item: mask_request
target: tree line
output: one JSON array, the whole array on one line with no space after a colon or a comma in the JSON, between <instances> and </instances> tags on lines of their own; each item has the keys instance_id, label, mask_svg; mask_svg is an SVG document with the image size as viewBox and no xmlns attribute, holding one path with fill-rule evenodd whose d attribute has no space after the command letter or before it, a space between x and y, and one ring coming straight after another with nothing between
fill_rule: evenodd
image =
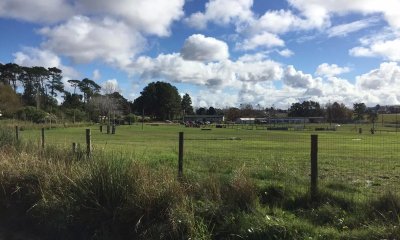
<instances>
[{"instance_id":1,"label":"tree line","mask_svg":"<svg viewBox=\"0 0 400 240\"><path fill-rule=\"evenodd\" d=\"M212 107L200 107L194 110L190 94L186 94L181 97L176 87L168 83L159 81L150 83L140 92L140 96L133 101L129 101L110 85L101 86L89 78L66 80L71 87L69 91L64 86L62 71L55 67L47 68L39 66L27 67L12 63L0 64L0 111L3 116L36 122L64 120L74 121L126 121L133 122L139 120L144 114L148 119L161 120L170 120L179 119L184 115L224 115L226 120L233 121L240 117L264 118L269 117L324 117L328 122L343 123L354 121L362 121L366 115L371 122L376 122L379 105L373 108L367 108L364 103L354 103L353 109L346 107L343 103L335 102L321 106L317 101L307 101L293 103L289 108L284 110L271 107L264 108L259 105L254 107L250 104L242 104L238 107L227 107L223 109ZM57 98L62 97L62 102L58 103Z\"/></svg>"}]
</instances>

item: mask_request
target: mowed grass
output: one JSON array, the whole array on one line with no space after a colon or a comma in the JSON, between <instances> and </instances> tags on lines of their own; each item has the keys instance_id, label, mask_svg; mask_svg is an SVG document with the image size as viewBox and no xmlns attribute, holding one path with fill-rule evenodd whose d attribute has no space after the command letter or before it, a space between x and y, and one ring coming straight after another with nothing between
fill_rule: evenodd
<instances>
[{"instance_id":1,"label":"mowed grass","mask_svg":"<svg viewBox=\"0 0 400 240\"><path fill-rule=\"evenodd\" d=\"M354 124L341 126L335 131L277 131L259 130L238 126L231 128L219 128L211 127L209 131L198 128L186 128L179 125L157 124L147 124L142 128L141 124L128 126L118 126L115 135L107 135L105 125L101 134L97 125L90 126L93 151L99 151L128 158L148 164L155 168L167 166L177 170L178 154L178 132L184 132L184 172L187 177L196 179L211 175L229 175L239 168L247 171L258 184L262 185L266 182L294 186L307 192L309 185L310 163L310 134L318 134L319 140L319 176L320 184L338 192L349 193L349 189L361 197L368 197L372 194L380 193L388 190L397 190L400 182L400 154L399 149L400 133L392 132L379 132L372 134L368 131L371 125L358 125L356 129ZM85 128L58 128L45 131L45 144L61 146L67 149L72 147L73 142L78 143L82 149L86 149ZM20 133L21 138L30 140L39 147L41 134L40 130L25 130ZM310 129L320 126L328 128L329 124L306 126ZM355 130L362 126L364 131L361 135Z\"/></svg>"}]
</instances>

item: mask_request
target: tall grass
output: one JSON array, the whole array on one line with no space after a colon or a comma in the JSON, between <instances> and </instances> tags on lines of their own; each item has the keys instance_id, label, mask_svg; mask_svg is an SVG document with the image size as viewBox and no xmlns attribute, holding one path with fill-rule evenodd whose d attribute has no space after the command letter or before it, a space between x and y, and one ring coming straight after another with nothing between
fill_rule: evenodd
<instances>
[{"instance_id":1,"label":"tall grass","mask_svg":"<svg viewBox=\"0 0 400 240\"><path fill-rule=\"evenodd\" d=\"M228 175L212 175L201 179L195 174L187 174L184 179L177 181L176 170L171 164L160 165L146 164L137 159L96 151L89 159L83 154L73 153L68 149L50 146L40 150L30 143L15 143L13 132L0 128L0 222L14 227L8 229L14 231L23 229L28 234L37 234L44 239L239 239L396 239L400 238L399 224L400 197L392 192L367 201L357 199L351 196L334 194L328 188L322 189L317 201L311 201L308 193L293 187L279 184L276 179L268 181L268 176L264 177L266 184L259 184L251 177L252 173L244 168L238 168Z\"/></svg>"}]
</instances>

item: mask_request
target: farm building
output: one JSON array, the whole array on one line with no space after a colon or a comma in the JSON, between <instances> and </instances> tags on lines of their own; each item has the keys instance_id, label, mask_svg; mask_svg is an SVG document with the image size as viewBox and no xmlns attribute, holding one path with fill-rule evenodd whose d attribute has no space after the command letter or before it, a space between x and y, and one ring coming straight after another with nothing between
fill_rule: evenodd
<instances>
[{"instance_id":1,"label":"farm building","mask_svg":"<svg viewBox=\"0 0 400 240\"><path fill-rule=\"evenodd\" d=\"M306 118L300 117L283 117L279 118L238 118L235 123L242 124L247 124L262 123L266 124L267 123L277 124L281 123L288 124L293 124L314 123L320 123L325 122L325 118L323 117L304 117Z\"/></svg>"},{"instance_id":2,"label":"farm building","mask_svg":"<svg viewBox=\"0 0 400 240\"><path fill-rule=\"evenodd\" d=\"M208 122L206 121L213 123L220 123L224 121L224 116L222 115L185 115L184 117L184 121L201 122Z\"/></svg>"}]
</instances>

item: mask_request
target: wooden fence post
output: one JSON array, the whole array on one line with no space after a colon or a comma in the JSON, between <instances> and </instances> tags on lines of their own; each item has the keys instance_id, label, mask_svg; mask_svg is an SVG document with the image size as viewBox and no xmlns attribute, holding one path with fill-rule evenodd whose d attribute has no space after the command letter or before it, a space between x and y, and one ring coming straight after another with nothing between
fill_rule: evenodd
<instances>
[{"instance_id":1,"label":"wooden fence post","mask_svg":"<svg viewBox=\"0 0 400 240\"><path fill-rule=\"evenodd\" d=\"M313 202L316 198L318 194L318 135L311 135L311 189L310 187L311 193L311 198Z\"/></svg>"},{"instance_id":2,"label":"wooden fence post","mask_svg":"<svg viewBox=\"0 0 400 240\"><path fill-rule=\"evenodd\" d=\"M43 149L45 146L45 128L42 128L41 131L41 145Z\"/></svg>"},{"instance_id":3,"label":"wooden fence post","mask_svg":"<svg viewBox=\"0 0 400 240\"><path fill-rule=\"evenodd\" d=\"M102 134L103 130L103 125L100 125L100 131Z\"/></svg>"},{"instance_id":4,"label":"wooden fence post","mask_svg":"<svg viewBox=\"0 0 400 240\"><path fill-rule=\"evenodd\" d=\"M74 141L72 144L72 151L74 155L77 151L77 145Z\"/></svg>"},{"instance_id":5,"label":"wooden fence post","mask_svg":"<svg viewBox=\"0 0 400 240\"><path fill-rule=\"evenodd\" d=\"M19 139L19 130L18 126L15 126L15 131L16 141L20 140Z\"/></svg>"},{"instance_id":6,"label":"wooden fence post","mask_svg":"<svg viewBox=\"0 0 400 240\"><path fill-rule=\"evenodd\" d=\"M107 134L110 134L110 125L108 123L107 128Z\"/></svg>"},{"instance_id":7,"label":"wooden fence post","mask_svg":"<svg viewBox=\"0 0 400 240\"><path fill-rule=\"evenodd\" d=\"M86 150L87 157L90 157L91 153L91 131L90 129L86 129L86 138L87 152Z\"/></svg>"},{"instance_id":8,"label":"wooden fence post","mask_svg":"<svg viewBox=\"0 0 400 240\"><path fill-rule=\"evenodd\" d=\"M184 134L183 132L179 132L179 151L178 168L178 179L181 179L183 176L183 152L184 146L183 148L184 142Z\"/></svg>"}]
</instances>

